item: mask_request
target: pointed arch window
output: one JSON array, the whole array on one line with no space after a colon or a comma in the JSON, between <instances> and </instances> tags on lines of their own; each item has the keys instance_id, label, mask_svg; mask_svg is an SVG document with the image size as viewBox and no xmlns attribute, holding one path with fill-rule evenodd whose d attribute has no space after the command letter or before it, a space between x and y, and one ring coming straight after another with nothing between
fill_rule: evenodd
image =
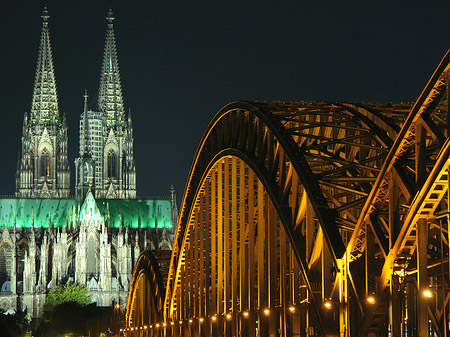
<instances>
[{"instance_id":1,"label":"pointed arch window","mask_svg":"<svg viewBox=\"0 0 450 337\"><path fill-rule=\"evenodd\" d=\"M107 177L110 177L115 178L116 176L116 156L114 151L112 150L111 149L108 153L107 158Z\"/></svg>"},{"instance_id":2,"label":"pointed arch window","mask_svg":"<svg viewBox=\"0 0 450 337\"><path fill-rule=\"evenodd\" d=\"M127 166L127 159L125 151L123 151L122 158L122 170L123 174L125 174Z\"/></svg>"},{"instance_id":3,"label":"pointed arch window","mask_svg":"<svg viewBox=\"0 0 450 337\"><path fill-rule=\"evenodd\" d=\"M31 170L31 173L33 176L37 173L33 170L35 170L35 160L33 151L31 149L29 157Z\"/></svg>"},{"instance_id":4,"label":"pointed arch window","mask_svg":"<svg viewBox=\"0 0 450 337\"><path fill-rule=\"evenodd\" d=\"M7 260L11 255L7 245L5 246L7 247L3 246L0 250L0 287L2 286L4 282L8 280L9 276L10 276L8 272L8 265Z\"/></svg>"},{"instance_id":5,"label":"pointed arch window","mask_svg":"<svg viewBox=\"0 0 450 337\"><path fill-rule=\"evenodd\" d=\"M44 149L41 153L40 164L40 176L48 177L50 174L50 158L48 150L45 147Z\"/></svg>"}]
</instances>

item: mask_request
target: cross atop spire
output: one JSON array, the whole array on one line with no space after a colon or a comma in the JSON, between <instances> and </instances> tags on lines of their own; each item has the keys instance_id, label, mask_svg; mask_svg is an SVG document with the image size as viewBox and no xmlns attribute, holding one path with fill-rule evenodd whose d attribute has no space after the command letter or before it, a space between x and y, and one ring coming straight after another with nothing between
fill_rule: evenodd
<instances>
[{"instance_id":1,"label":"cross atop spire","mask_svg":"<svg viewBox=\"0 0 450 337\"><path fill-rule=\"evenodd\" d=\"M109 10L106 18L109 24L112 24L114 19L115 19L114 15L113 14L112 8L109 8Z\"/></svg>"},{"instance_id":2,"label":"cross atop spire","mask_svg":"<svg viewBox=\"0 0 450 337\"><path fill-rule=\"evenodd\" d=\"M44 6L43 12L41 18L43 19L43 23L45 24L49 21L47 20L51 17L48 15L48 11L46 6Z\"/></svg>"}]
</instances>

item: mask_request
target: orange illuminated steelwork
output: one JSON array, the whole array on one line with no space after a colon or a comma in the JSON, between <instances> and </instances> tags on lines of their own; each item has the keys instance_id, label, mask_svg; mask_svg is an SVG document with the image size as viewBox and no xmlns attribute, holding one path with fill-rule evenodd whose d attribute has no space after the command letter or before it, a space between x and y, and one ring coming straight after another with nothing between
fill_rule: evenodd
<instances>
[{"instance_id":1,"label":"orange illuminated steelwork","mask_svg":"<svg viewBox=\"0 0 450 337\"><path fill-rule=\"evenodd\" d=\"M127 309L127 325L167 320L183 320L193 325L180 333L210 333L211 326L191 317L221 317L213 327L217 335L301 335L308 331L320 336L350 334L349 327L359 336L382 335L402 336L414 331L425 336L430 331L442 337L448 328L444 313L450 312L444 280L448 279L448 236L450 144L450 94L450 54L447 53L415 103L367 104L317 102L234 102L223 107L212 120L201 141L193 161L180 211L165 294L156 286L156 272L144 279L142 263L135 268ZM159 292L159 297L147 300L145 289L144 280ZM427 297L416 294L430 284L434 285ZM148 321L135 322L149 312L153 315ZM245 311L251 312L255 319L246 319ZM402 303L415 303L405 307ZM373 291L378 297L369 296Z\"/></svg>"}]
</instances>

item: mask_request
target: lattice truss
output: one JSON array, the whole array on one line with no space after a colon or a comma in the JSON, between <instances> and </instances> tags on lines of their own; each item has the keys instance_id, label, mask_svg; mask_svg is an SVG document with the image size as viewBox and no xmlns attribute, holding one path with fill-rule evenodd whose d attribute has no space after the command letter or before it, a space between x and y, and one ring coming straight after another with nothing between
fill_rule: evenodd
<instances>
[{"instance_id":1,"label":"lattice truss","mask_svg":"<svg viewBox=\"0 0 450 337\"><path fill-rule=\"evenodd\" d=\"M177 322L180 326L166 333L181 334L216 334L271 335L277 331L301 336L306 330L322 335L334 334L364 336L371 333L401 335L401 329L429 329L441 337L446 327L448 308L448 171L450 152L448 106L447 101L449 58L447 54L415 104L358 104L315 102L237 102L228 104L212 120L196 153L183 199L170 266L162 315L164 321ZM418 294L425 283L441 295L425 303ZM375 304L365 302L371 293L378 297ZM331 312L326 307L328 301L338 304Z\"/></svg>"}]
</instances>

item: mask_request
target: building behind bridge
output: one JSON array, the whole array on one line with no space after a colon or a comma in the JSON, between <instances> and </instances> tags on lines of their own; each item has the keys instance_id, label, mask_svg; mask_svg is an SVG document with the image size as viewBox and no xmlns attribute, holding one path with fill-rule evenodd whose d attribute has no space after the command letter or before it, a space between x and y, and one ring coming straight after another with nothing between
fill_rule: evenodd
<instances>
[{"instance_id":1,"label":"building behind bridge","mask_svg":"<svg viewBox=\"0 0 450 337\"><path fill-rule=\"evenodd\" d=\"M17 165L15 197L0 198L0 308L7 312L26 308L33 317L41 316L46 293L53 286L75 282L87 286L93 301L100 306L110 306L116 303L125 305L133 266L140 252L145 249L160 250L171 250L177 215L175 192L171 187L169 197L139 199L136 194L136 173L133 149L133 131L131 114L125 115L113 24L114 16L110 9L107 18L107 33L98 96L98 110L89 110L87 93L84 98L84 110L80 118L79 156L75 161L75 196L71 198L70 187L71 172L68 157L66 116L59 112L48 25L49 13L45 8L42 16L43 22L32 103L30 113L25 113L22 134L22 146Z\"/></svg>"}]
</instances>

